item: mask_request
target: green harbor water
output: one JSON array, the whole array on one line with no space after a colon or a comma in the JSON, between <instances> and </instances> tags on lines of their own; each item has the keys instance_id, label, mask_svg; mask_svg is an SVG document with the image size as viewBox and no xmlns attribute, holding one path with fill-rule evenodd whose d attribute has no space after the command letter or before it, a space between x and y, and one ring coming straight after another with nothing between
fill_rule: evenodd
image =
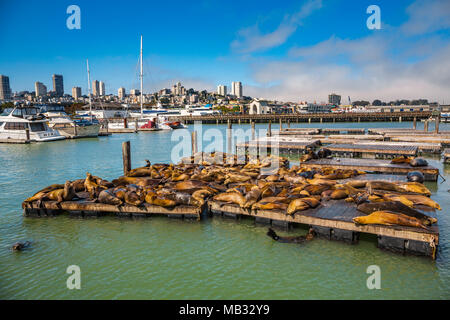
<instances>
[{"instance_id":1,"label":"green harbor water","mask_svg":"<svg viewBox=\"0 0 450 320\"><path fill-rule=\"evenodd\" d=\"M47 185L84 177L87 171L109 180L122 174L121 142L131 140L132 167L143 166L145 158L153 162L171 162L172 150L180 141L169 132L150 132L135 134L117 134L107 137L18 145L0 144L0 299L450 299L450 167L443 164L439 157L426 157L430 164L439 168L446 181L440 178L437 183L425 183L433 193L432 197L444 210L437 212L440 238L436 262L424 257L400 255L378 249L374 237L364 237L355 245L319 239L300 245L277 243L265 235L267 227L256 225L249 218L238 221L214 217L198 221L187 221L158 217L135 219L109 217L80 219L63 216L48 218L26 218L22 216L21 201ZM291 127L347 127L412 128L411 122L380 122L376 123L333 123L291 124ZM365 284L370 275L365 272L369 265L379 265L381 272L381 290L369 290ZM69 290L65 284L69 275L65 271L72 264L81 268L81 290ZM218 135L225 135L226 125L204 125L202 135L206 141L203 148ZM11 252L10 247L14 242L28 240L32 242L31 248L21 252ZM306 229L298 228L289 234L306 234ZM441 130L450 130L450 124L441 124ZM232 126L248 130L249 124ZM257 129L265 129L268 124L257 124ZM424 126L419 121L418 128Z\"/></svg>"}]
</instances>

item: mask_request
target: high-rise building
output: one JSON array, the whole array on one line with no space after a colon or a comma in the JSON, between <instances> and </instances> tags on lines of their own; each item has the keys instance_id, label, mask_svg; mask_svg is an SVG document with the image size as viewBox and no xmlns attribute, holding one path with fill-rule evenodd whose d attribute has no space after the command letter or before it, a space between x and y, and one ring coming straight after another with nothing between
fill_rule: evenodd
<instances>
[{"instance_id":1,"label":"high-rise building","mask_svg":"<svg viewBox=\"0 0 450 320\"><path fill-rule=\"evenodd\" d=\"M42 97L46 95L47 93L47 88L43 83L39 82L35 82L35 96L38 97Z\"/></svg>"},{"instance_id":2,"label":"high-rise building","mask_svg":"<svg viewBox=\"0 0 450 320\"><path fill-rule=\"evenodd\" d=\"M72 97L76 100L77 100L81 97L82 91L81 92L81 87L73 87L72 90Z\"/></svg>"},{"instance_id":3,"label":"high-rise building","mask_svg":"<svg viewBox=\"0 0 450 320\"><path fill-rule=\"evenodd\" d=\"M120 87L118 90L118 95L119 99L123 99L126 95L126 91L124 87Z\"/></svg>"},{"instance_id":4,"label":"high-rise building","mask_svg":"<svg viewBox=\"0 0 450 320\"><path fill-rule=\"evenodd\" d=\"M223 85L219 85L217 88L217 93L222 96L226 96L227 94L227 86Z\"/></svg>"},{"instance_id":5,"label":"high-rise building","mask_svg":"<svg viewBox=\"0 0 450 320\"><path fill-rule=\"evenodd\" d=\"M140 95L140 90L138 89L131 89L130 92L130 94L136 96Z\"/></svg>"},{"instance_id":6,"label":"high-rise building","mask_svg":"<svg viewBox=\"0 0 450 320\"><path fill-rule=\"evenodd\" d=\"M64 95L64 88L63 81L63 77L64 76L60 75L53 74L52 78L53 80L53 90L56 94L56 95L60 97Z\"/></svg>"},{"instance_id":7,"label":"high-rise building","mask_svg":"<svg viewBox=\"0 0 450 320\"><path fill-rule=\"evenodd\" d=\"M0 99L4 100L8 100L11 99L11 91L10 87L9 78L8 76L0 75Z\"/></svg>"},{"instance_id":8,"label":"high-rise building","mask_svg":"<svg viewBox=\"0 0 450 320\"><path fill-rule=\"evenodd\" d=\"M331 104L336 105L340 105L341 100L341 96L334 93L333 93L328 96L328 102Z\"/></svg>"},{"instance_id":9,"label":"high-rise building","mask_svg":"<svg viewBox=\"0 0 450 320\"><path fill-rule=\"evenodd\" d=\"M92 83L93 96L99 96L100 92L100 87L99 82L98 80L94 80Z\"/></svg>"},{"instance_id":10,"label":"high-rise building","mask_svg":"<svg viewBox=\"0 0 450 320\"><path fill-rule=\"evenodd\" d=\"M242 88L242 83L240 82L232 82L232 95L234 95L238 98L242 98L243 97Z\"/></svg>"},{"instance_id":11,"label":"high-rise building","mask_svg":"<svg viewBox=\"0 0 450 320\"><path fill-rule=\"evenodd\" d=\"M105 92L105 83L102 81L100 81L99 84L99 92L100 96L104 96L106 95Z\"/></svg>"}]
</instances>

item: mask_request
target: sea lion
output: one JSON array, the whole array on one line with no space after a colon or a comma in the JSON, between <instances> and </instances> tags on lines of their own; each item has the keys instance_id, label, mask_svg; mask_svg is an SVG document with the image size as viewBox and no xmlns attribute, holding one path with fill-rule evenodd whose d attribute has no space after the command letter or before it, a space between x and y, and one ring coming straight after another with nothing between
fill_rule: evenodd
<instances>
[{"instance_id":1,"label":"sea lion","mask_svg":"<svg viewBox=\"0 0 450 320\"><path fill-rule=\"evenodd\" d=\"M86 178L84 183L85 189L89 194L91 199L95 199L98 193L103 189L103 190L107 189L107 187L101 186L98 185L94 180L92 176L88 171L86 174Z\"/></svg>"},{"instance_id":2,"label":"sea lion","mask_svg":"<svg viewBox=\"0 0 450 320\"><path fill-rule=\"evenodd\" d=\"M425 159L421 158L416 158L412 160L411 160L409 164L412 167L419 167L428 166L428 162Z\"/></svg>"},{"instance_id":3,"label":"sea lion","mask_svg":"<svg viewBox=\"0 0 450 320\"><path fill-rule=\"evenodd\" d=\"M320 148L317 152L318 157L321 158L326 158L332 155L332 154L331 150L330 150L326 148Z\"/></svg>"},{"instance_id":4,"label":"sea lion","mask_svg":"<svg viewBox=\"0 0 450 320\"><path fill-rule=\"evenodd\" d=\"M397 212L419 219L422 223L426 225L430 225L433 223L437 222L437 219L426 215L397 201L386 201L388 202L368 203L364 203L357 206L357 210L362 212L366 214L370 214L376 211L389 211Z\"/></svg>"},{"instance_id":5,"label":"sea lion","mask_svg":"<svg viewBox=\"0 0 450 320\"><path fill-rule=\"evenodd\" d=\"M217 195L212 198L217 201L221 201L225 202L238 204L239 206L243 207L246 201L244 197L241 193L235 192L231 192L227 193L222 193Z\"/></svg>"},{"instance_id":6,"label":"sea lion","mask_svg":"<svg viewBox=\"0 0 450 320\"><path fill-rule=\"evenodd\" d=\"M299 198L294 200L293 200L290 202L286 212L289 215L291 215L298 211L300 211L308 209L310 206L307 202L302 199L304 198Z\"/></svg>"},{"instance_id":7,"label":"sea lion","mask_svg":"<svg viewBox=\"0 0 450 320\"><path fill-rule=\"evenodd\" d=\"M288 208L288 204L284 203L274 202L265 203L260 201L252 205L252 209L267 210L279 210L283 211L287 209Z\"/></svg>"},{"instance_id":8,"label":"sea lion","mask_svg":"<svg viewBox=\"0 0 450 320\"><path fill-rule=\"evenodd\" d=\"M106 204L110 204L112 205L119 206L123 204L123 201L115 195L113 190L112 189L108 189L106 190L102 190L99 194L98 198L98 202Z\"/></svg>"},{"instance_id":9,"label":"sea lion","mask_svg":"<svg viewBox=\"0 0 450 320\"><path fill-rule=\"evenodd\" d=\"M206 189L202 189L195 191L192 195L192 199L194 204L195 202L197 206L200 207L205 204L205 197L210 196L213 194L212 192Z\"/></svg>"},{"instance_id":10,"label":"sea lion","mask_svg":"<svg viewBox=\"0 0 450 320\"><path fill-rule=\"evenodd\" d=\"M257 186L253 186L251 190L245 195L245 202L243 207L245 208L249 208L259 200L261 196L261 191Z\"/></svg>"},{"instance_id":11,"label":"sea lion","mask_svg":"<svg viewBox=\"0 0 450 320\"><path fill-rule=\"evenodd\" d=\"M28 248L31 244L31 242L30 241L26 241L24 242L17 242L12 245L11 250L16 251L20 251L26 248Z\"/></svg>"},{"instance_id":12,"label":"sea lion","mask_svg":"<svg viewBox=\"0 0 450 320\"><path fill-rule=\"evenodd\" d=\"M403 214L390 211L376 211L367 216L362 216L356 217L352 219L356 224L369 224L392 225L400 225L420 228L428 230L428 227L422 223L419 219L412 217Z\"/></svg>"},{"instance_id":13,"label":"sea lion","mask_svg":"<svg viewBox=\"0 0 450 320\"><path fill-rule=\"evenodd\" d=\"M194 191L205 187L206 185L207 187L207 183L199 180L189 180L185 181L179 182L175 184L174 189L180 191L185 191L190 190Z\"/></svg>"},{"instance_id":14,"label":"sea lion","mask_svg":"<svg viewBox=\"0 0 450 320\"><path fill-rule=\"evenodd\" d=\"M431 194L430 190L422 184L417 182L405 182L407 183L403 183L399 184L399 186L403 191L421 194L423 195L430 196Z\"/></svg>"},{"instance_id":15,"label":"sea lion","mask_svg":"<svg viewBox=\"0 0 450 320\"><path fill-rule=\"evenodd\" d=\"M347 198L349 195L349 194L346 190L340 189L336 190L335 190L330 194L330 198L336 200Z\"/></svg>"},{"instance_id":16,"label":"sea lion","mask_svg":"<svg viewBox=\"0 0 450 320\"><path fill-rule=\"evenodd\" d=\"M383 195L382 193L382 198L386 201L398 201L409 207L413 208L414 203L408 199L403 195L398 195L394 194L384 193Z\"/></svg>"},{"instance_id":17,"label":"sea lion","mask_svg":"<svg viewBox=\"0 0 450 320\"><path fill-rule=\"evenodd\" d=\"M398 157L397 157L391 160L391 164L399 164L406 163L408 164L415 158L411 157L407 157L403 155Z\"/></svg>"},{"instance_id":18,"label":"sea lion","mask_svg":"<svg viewBox=\"0 0 450 320\"><path fill-rule=\"evenodd\" d=\"M423 174L419 171L412 171L407 174L407 180L410 182L415 182L422 183L424 182L424 178Z\"/></svg>"},{"instance_id":19,"label":"sea lion","mask_svg":"<svg viewBox=\"0 0 450 320\"><path fill-rule=\"evenodd\" d=\"M323 192L327 190L331 189L331 185L325 184L318 184L316 185L309 185L304 188L309 194L314 195L319 195Z\"/></svg>"},{"instance_id":20,"label":"sea lion","mask_svg":"<svg viewBox=\"0 0 450 320\"><path fill-rule=\"evenodd\" d=\"M145 202L151 204L151 205L155 205L163 207L173 207L178 204L177 203L176 201L171 199L165 198L160 197L155 194L150 192L145 195Z\"/></svg>"},{"instance_id":21,"label":"sea lion","mask_svg":"<svg viewBox=\"0 0 450 320\"><path fill-rule=\"evenodd\" d=\"M404 194L406 195L402 195L402 196L410 201L415 205L423 205L440 210L441 210L441 208L439 204L433 200L426 196L420 195Z\"/></svg>"},{"instance_id":22,"label":"sea lion","mask_svg":"<svg viewBox=\"0 0 450 320\"><path fill-rule=\"evenodd\" d=\"M146 196L145 195L144 193L139 191L130 190L126 192L125 191L124 201L125 203L136 206L140 206L144 201Z\"/></svg>"},{"instance_id":23,"label":"sea lion","mask_svg":"<svg viewBox=\"0 0 450 320\"><path fill-rule=\"evenodd\" d=\"M309 241L313 239L315 235L314 229L310 228L307 235L305 236L290 236L286 237L278 236L275 231L271 228L269 228L267 234L269 236L274 240L279 242L286 243L302 243L305 241Z\"/></svg>"}]
</instances>

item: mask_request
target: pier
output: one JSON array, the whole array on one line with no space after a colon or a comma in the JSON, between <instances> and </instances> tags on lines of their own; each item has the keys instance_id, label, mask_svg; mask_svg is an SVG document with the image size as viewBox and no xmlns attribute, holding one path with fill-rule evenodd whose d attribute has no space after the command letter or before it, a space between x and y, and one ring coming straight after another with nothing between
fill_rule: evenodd
<instances>
[{"instance_id":1,"label":"pier","mask_svg":"<svg viewBox=\"0 0 450 320\"><path fill-rule=\"evenodd\" d=\"M369 158L373 159L380 158L392 158L400 156L416 156L418 150L417 146L408 146L388 145L380 143L376 144L332 144L327 146L327 149L331 150L335 156L347 156L353 158Z\"/></svg>"},{"instance_id":2,"label":"pier","mask_svg":"<svg viewBox=\"0 0 450 320\"><path fill-rule=\"evenodd\" d=\"M285 122L360 122L387 121L413 121L414 118L419 119L427 119L431 117L432 113L431 111L416 111L412 112L363 112L359 113L355 112L339 113L301 113L279 114L260 114L252 115L248 114L230 115L225 114L196 116L175 116L170 118L174 120L181 121L187 124L192 124L197 121L203 123L217 124L230 122L235 123L248 123L252 122L261 123L284 121Z\"/></svg>"}]
</instances>

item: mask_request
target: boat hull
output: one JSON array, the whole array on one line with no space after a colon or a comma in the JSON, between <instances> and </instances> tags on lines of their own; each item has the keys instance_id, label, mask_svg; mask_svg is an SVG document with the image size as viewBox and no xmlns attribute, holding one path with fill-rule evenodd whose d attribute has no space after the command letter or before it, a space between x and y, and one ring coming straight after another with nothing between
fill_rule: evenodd
<instances>
[{"instance_id":1,"label":"boat hull","mask_svg":"<svg viewBox=\"0 0 450 320\"><path fill-rule=\"evenodd\" d=\"M59 127L55 126L54 129L58 130L59 133L64 136L68 138L76 138L93 137L97 137L99 133L100 129L100 124L91 124L93 125L83 126L69 126Z\"/></svg>"}]
</instances>

